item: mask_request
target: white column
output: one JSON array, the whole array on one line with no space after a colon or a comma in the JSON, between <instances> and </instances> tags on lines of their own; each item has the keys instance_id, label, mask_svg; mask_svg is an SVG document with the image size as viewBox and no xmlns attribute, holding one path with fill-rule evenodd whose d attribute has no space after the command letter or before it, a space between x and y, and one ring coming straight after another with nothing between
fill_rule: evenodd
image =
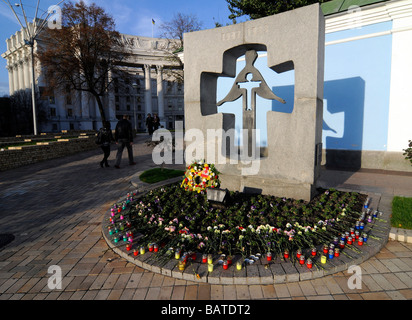
<instances>
[{"instance_id":1,"label":"white column","mask_svg":"<svg viewBox=\"0 0 412 320\"><path fill-rule=\"evenodd\" d=\"M19 85L19 90L21 90L25 88L24 83L24 79L23 66L23 62L21 59L18 63L18 69Z\"/></svg>"},{"instance_id":2,"label":"white column","mask_svg":"<svg viewBox=\"0 0 412 320\"><path fill-rule=\"evenodd\" d=\"M161 65L157 65L156 67L157 71L157 86L158 106L158 114L160 121L164 121L164 97L163 80L162 71L163 73L163 68Z\"/></svg>"},{"instance_id":3,"label":"white column","mask_svg":"<svg viewBox=\"0 0 412 320\"><path fill-rule=\"evenodd\" d=\"M8 71L9 83L9 95L12 95L14 91L14 83L13 74L13 70L12 66L8 65L6 66L8 67L6 67Z\"/></svg>"},{"instance_id":4,"label":"white column","mask_svg":"<svg viewBox=\"0 0 412 320\"><path fill-rule=\"evenodd\" d=\"M145 108L146 116L148 113L152 113L152 103L151 84L151 79L150 75L151 71L151 66L147 64L145 66L144 64L145 76Z\"/></svg>"},{"instance_id":5,"label":"white column","mask_svg":"<svg viewBox=\"0 0 412 320\"><path fill-rule=\"evenodd\" d=\"M13 85L14 91L12 92L15 92L19 90L19 80L18 67L17 63L14 63L12 67L13 69Z\"/></svg>"},{"instance_id":6,"label":"white column","mask_svg":"<svg viewBox=\"0 0 412 320\"><path fill-rule=\"evenodd\" d=\"M25 58L23 62L23 66L24 82L25 88L31 88L30 73L31 75L29 59L30 58L26 57Z\"/></svg>"}]
</instances>

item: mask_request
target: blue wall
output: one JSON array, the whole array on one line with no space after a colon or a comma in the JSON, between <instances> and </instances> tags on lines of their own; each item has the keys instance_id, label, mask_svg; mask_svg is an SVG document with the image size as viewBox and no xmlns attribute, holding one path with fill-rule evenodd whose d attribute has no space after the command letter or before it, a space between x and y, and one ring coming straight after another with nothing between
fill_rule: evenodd
<instances>
[{"instance_id":1,"label":"blue wall","mask_svg":"<svg viewBox=\"0 0 412 320\"><path fill-rule=\"evenodd\" d=\"M386 151L388 127L389 101L391 66L392 36L389 34L381 36L353 41L327 45L325 49L323 147L329 149L360 150L369 150ZM294 82L294 71L278 74L268 68L266 56L262 55L257 60L255 64L275 94L287 101L286 105L257 97L257 126L261 131L260 145L267 146L266 111L293 112ZM333 41L371 34L392 29L392 22L385 22L359 28L326 34L326 43ZM226 103L219 107L218 112L232 113L236 114L236 129L240 131L242 124L242 100ZM233 85L234 79L220 77L218 81L217 101L223 99ZM240 58L237 65L237 72L241 71L245 65L244 59Z\"/></svg>"}]
</instances>

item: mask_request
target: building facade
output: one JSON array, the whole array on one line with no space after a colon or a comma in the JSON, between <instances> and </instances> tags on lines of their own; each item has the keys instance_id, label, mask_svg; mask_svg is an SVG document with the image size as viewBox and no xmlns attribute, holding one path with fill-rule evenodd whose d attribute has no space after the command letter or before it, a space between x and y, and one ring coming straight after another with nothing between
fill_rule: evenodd
<instances>
[{"instance_id":1,"label":"building facade","mask_svg":"<svg viewBox=\"0 0 412 320\"><path fill-rule=\"evenodd\" d=\"M134 128L138 131L146 131L145 120L148 113L158 113L162 126L173 130L175 121L182 121L184 117L183 98L183 83L173 76L173 72L181 72L182 67L172 57L172 42L166 39L142 37L122 34L121 39L132 54L122 63L120 76L110 79L113 84L103 99L106 117L114 126L119 118L125 115L129 116ZM101 119L99 110L95 99L86 92L63 90L47 87L47 82L43 75L41 65L35 61L36 90L41 94L37 106L45 115L38 124L39 132L57 132L63 130L98 130L101 126ZM24 44L24 30L21 30L6 40L8 50L1 56L7 60L7 66L9 77L9 90L10 96L20 91L29 91L31 87L31 59L29 47ZM38 45L43 45L41 39L35 43L35 52Z\"/></svg>"}]
</instances>

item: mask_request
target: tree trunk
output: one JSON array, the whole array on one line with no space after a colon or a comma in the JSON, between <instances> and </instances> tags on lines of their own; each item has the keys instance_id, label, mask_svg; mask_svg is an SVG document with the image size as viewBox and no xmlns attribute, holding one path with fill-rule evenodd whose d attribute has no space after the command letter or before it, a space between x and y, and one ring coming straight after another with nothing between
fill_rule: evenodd
<instances>
[{"instance_id":1,"label":"tree trunk","mask_svg":"<svg viewBox=\"0 0 412 320\"><path fill-rule=\"evenodd\" d=\"M97 102L99 109L101 117L102 124L103 128L106 121L106 117L105 115L103 103L100 96L97 94L93 92L92 92Z\"/></svg>"}]
</instances>

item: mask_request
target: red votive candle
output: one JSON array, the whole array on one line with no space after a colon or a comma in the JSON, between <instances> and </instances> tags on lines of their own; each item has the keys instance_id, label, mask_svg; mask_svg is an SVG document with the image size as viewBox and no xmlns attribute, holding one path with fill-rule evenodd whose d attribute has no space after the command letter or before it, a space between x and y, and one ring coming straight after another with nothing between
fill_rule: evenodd
<instances>
[{"instance_id":1,"label":"red votive candle","mask_svg":"<svg viewBox=\"0 0 412 320\"><path fill-rule=\"evenodd\" d=\"M317 251L316 248L312 248L311 254L312 256L316 256Z\"/></svg>"},{"instance_id":2,"label":"red votive candle","mask_svg":"<svg viewBox=\"0 0 412 320\"><path fill-rule=\"evenodd\" d=\"M273 253L269 252L267 254L267 261L271 261L272 259L272 254Z\"/></svg>"},{"instance_id":3,"label":"red votive candle","mask_svg":"<svg viewBox=\"0 0 412 320\"><path fill-rule=\"evenodd\" d=\"M226 270L228 269L228 263L226 259L223 263L223 269Z\"/></svg>"}]
</instances>

